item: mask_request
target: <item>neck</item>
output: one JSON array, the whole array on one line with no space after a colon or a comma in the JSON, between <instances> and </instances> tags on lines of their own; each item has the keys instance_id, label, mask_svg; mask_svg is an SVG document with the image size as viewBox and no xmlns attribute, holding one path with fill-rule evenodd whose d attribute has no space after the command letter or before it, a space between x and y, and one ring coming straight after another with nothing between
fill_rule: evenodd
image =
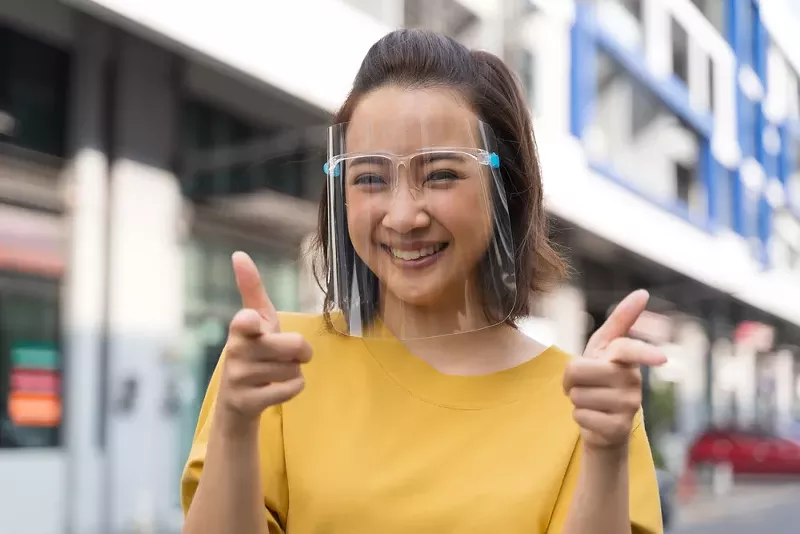
<instances>
[{"instance_id":1,"label":"neck","mask_svg":"<svg viewBox=\"0 0 800 534\"><path fill-rule=\"evenodd\" d=\"M479 330L492 325L486 316L480 301L473 291L465 291L460 294L440 297L433 305L418 306L401 301L382 288L381 295L381 318L384 324L393 334L402 339L411 339L430 338L445 335Z\"/></svg>"}]
</instances>

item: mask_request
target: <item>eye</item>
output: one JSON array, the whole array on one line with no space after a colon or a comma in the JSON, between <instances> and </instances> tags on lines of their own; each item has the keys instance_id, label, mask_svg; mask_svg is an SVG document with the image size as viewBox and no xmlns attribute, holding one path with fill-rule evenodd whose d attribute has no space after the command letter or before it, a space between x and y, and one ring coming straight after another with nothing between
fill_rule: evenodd
<instances>
[{"instance_id":1,"label":"eye","mask_svg":"<svg viewBox=\"0 0 800 534\"><path fill-rule=\"evenodd\" d=\"M355 185L378 186L386 184L384 180L380 175L373 173L364 173L359 175L354 179L353 184Z\"/></svg>"},{"instance_id":2,"label":"eye","mask_svg":"<svg viewBox=\"0 0 800 534\"><path fill-rule=\"evenodd\" d=\"M440 170L434 171L428 174L425 180L426 183L431 182L435 183L450 182L460 180L460 176L455 172L447 169Z\"/></svg>"}]
</instances>

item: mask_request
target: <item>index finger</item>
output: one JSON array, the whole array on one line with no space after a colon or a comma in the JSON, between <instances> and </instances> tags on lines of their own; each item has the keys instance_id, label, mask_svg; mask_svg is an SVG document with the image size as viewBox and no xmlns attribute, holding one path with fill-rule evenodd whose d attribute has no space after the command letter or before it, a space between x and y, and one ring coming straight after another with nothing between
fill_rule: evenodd
<instances>
[{"instance_id":1,"label":"index finger","mask_svg":"<svg viewBox=\"0 0 800 534\"><path fill-rule=\"evenodd\" d=\"M278 326L277 313L268 296L257 268L250 256L243 252L237 251L232 256L233 268L237 285L242 301L242 307L256 310L259 314L273 326Z\"/></svg>"},{"instance_id":2,"label":"index finger","mask_svg":"<svg viewBox=\"0 0 800 534\"><path fill-rule=\"evenodd\" d=\"M603 324L595 333L589 343L602 347L606 346L615 339L626 336L646 307L649 299L649 293L642 289L633 292L620 302Z\"/></svg>"}]
</instances>

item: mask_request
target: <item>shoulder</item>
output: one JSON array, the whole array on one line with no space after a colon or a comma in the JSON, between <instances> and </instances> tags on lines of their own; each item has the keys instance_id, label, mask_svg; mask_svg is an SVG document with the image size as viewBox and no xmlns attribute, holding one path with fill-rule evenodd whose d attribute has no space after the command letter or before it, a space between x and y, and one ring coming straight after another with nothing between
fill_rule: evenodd
<instances>
[{"instance_id":1,"label":"shoulder","mask_svg":"<svg viewBox=\"0 0 800 534\"><path fill-rule=\"evenodd\" d=\"M317 337L329 335L338 335L329 329L322 314L311 314L291 312L279 312L278 314L281 330L285 332L296 332L306 337Z\"/></svg>"}]
</instances>

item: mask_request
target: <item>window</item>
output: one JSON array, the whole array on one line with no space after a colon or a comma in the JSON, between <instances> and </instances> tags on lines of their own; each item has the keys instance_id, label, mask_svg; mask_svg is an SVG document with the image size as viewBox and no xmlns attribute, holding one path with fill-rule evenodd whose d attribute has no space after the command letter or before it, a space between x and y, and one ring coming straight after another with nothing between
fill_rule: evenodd
<instances>
[{"instance_id":1,"label":"window","mask_svg":"<svg viewBox=\"0 0 800 534\"><path fill-rule=\"evenodd\" d=\"M0 142L6 143L62 158L65 154L66 124L69 80L69 53L13 31L0 25L0 124Z\"/></svg>"},{"instance_id":2,"label":"window","mask_svg":"<svg viewBox=\"0 0 800 534\"><path fill-rule=\"evenodd\" d=\"M0 448L34 448L59 446L61 442L62 386L62 362L59 339L58 299L59 289L57 281L48 282L4 274L0 291Z\"/></svg>"},{"instance_id":3,"label":"window","mask_svg":"<svg viewBox=\"0 0 800 534\"><path fill-rule=\"evenodd\" d=\"M686 209L693 220L704 221L707 215L706 193L699 166L701 147L701 137L652 92L636 79L606 52L601 51L598 56L597 93L589 126L584 137L592 164L640 192L662 204Z\"/></svg>"},{"instance_id":4,"label":"window","mask_svg":"<svg viewBox=\"0 0 800 534\"><path fill-rule=\"evenodd\" d=\"M541 111L536 108L535 80L536 62L536 56L529 50L521 47L518 52L519 64L518 70L520 79L526 98L527 103L535 114Z\"/></svg>"},{"instance_id":5,"label":"window","mask_svg":"<svg viewBox=\"0 0 800 534\"><path fill-rule=\"evenodd\" d=\"M298 136L300 132L284 131L253 124L204 102L188 100L183 103L181 130L185 170L181 181L184 194L195 201L201 201L217 196L249 193L266 189L301 198L317 201L323 184L324 176L321 170L324 160L322 151L303 144ZM308 173L317 170L317 175ZM200 168L194 167L197 161Z\"/></svg>"},{"instance_id":6,"label":"window","mask_svg":"<svg viewBox=\"0 0 800 534\"><path fill-rule=\"evenodd\" d=\"M671 23L672 45L672 54L673 72L675 76L685 84L689 85L689 75L688 71L689 57L689 36L685 29L672 18Z\"/></svg>"},{"instance_id":7,"label":"window","mask_svg":"<svg viewBox=\"0 0 800 534\"><path fill-rule=\"evenodd\" d=\"M707 19L721 35L725 35L726 25L726 19L728 6L726 2L718 0L692 0L692 3L696 5Z\"/></svg>"}]
</instances>

